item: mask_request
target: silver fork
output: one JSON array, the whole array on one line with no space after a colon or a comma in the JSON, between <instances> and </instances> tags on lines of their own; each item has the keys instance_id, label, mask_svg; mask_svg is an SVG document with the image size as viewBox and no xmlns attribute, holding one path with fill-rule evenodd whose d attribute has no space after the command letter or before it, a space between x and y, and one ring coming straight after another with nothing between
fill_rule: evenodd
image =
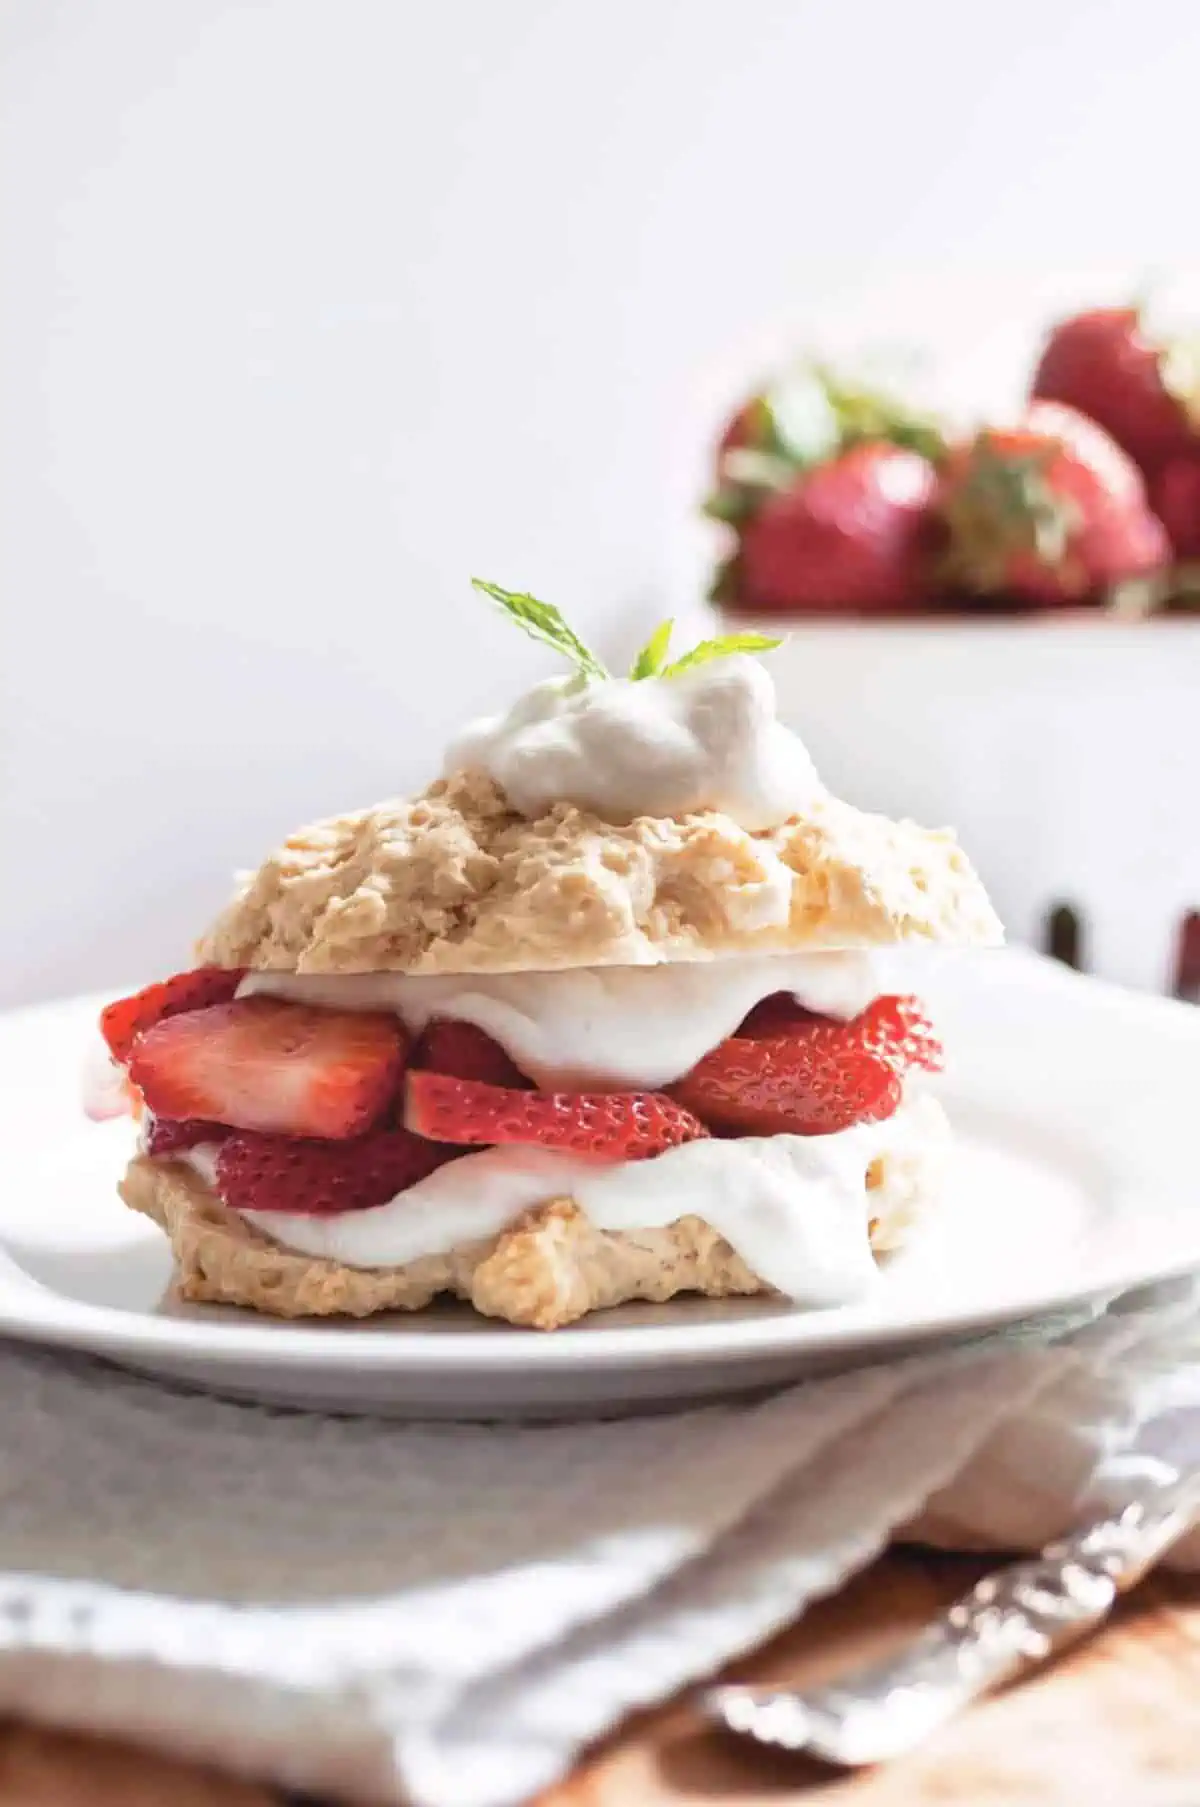
<instances>
[{"instance_id":1,"label":"silver fork","mask_svg":"<svg viewBox=\"0 0 1200 1807\"><path fill-rule=\"evenodd\" d=\"M772 1687L725 1685L706 1690L700 1701L707 1714L729 1731L764 1745L804 1752L841 1767L860 1767L892 1758L914 1747L972 1700L1038 1666L1101 1624L1120 1594L1133 1586L1200 1516L1199 1472L1173 1478L1127 1504L1118 1514L1094 1523L1046 1547L1038 1557L1007 1565L986 1577L900 1652L880 1662L853 1671L833 1684L803 1693Z\"/></svg>"}]
</instances>

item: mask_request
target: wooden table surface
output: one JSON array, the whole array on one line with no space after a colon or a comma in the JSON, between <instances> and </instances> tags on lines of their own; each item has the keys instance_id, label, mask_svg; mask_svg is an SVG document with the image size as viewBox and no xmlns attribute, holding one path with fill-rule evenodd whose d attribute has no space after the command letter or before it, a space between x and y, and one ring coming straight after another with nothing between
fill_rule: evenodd
<instances>
[{"instance_id":1,"label":"wooden table surface","mask_svg":"<svg viewBox=\"0 0 1200 1807\"><path fill-rule=\"evenodd\" d=\"M585 1762L569 1781L542 1798L537 1807L752 1807L952 1807L1200 1807L1200 1576L1195 1581L1154 1575L1129 1598L1103 1633L1050 1669L969 1711L917 1754L876 1771L841 1776L801 1760L759 1754L709 1731L685 1701L646 1716ZM0 1729L0 1807L284 1807L279 1794L115 1745L12 1726ZM890 1554L837 1598L814 1609L800 1625L728 1673L737 1679L814 1681L859 1658L876 1654L921 1626L979 1574L979 1562L907 1551Z\"/></svg>"}]
</instances>

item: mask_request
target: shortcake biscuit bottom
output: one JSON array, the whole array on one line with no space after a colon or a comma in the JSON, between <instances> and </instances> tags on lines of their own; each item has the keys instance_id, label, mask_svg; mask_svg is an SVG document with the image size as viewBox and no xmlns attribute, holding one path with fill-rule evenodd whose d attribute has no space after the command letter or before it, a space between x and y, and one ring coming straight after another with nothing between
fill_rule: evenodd
<instances>
[{"instance_id":1,"label":"shortcake biscuit bottom","mask_svg":"<svg viewBox=\"0 0 1200 1807\"><path fill-rule=\"evenodd\" d=\"M187 1301L232 1304L287 1318L420 1310L442 1293L468 1300L480 1314L547 1331L572 1323L588 1313L634 1300L663 1301L687 1292L716 1297L770 1292L727 1243L700 1218L686 1215L667 1228L611 1233L596 1228L571 1198L557 1197L527 1212L497 1236L387 1269L358 1269L284 1249L224 1205L202 1178L185 1164L139 1156L132 1161L119 1189L126 1204L156 1222L170 1239L176 1262L178 1293ZM940 1192L949 1131L942 1107L931 1098L923 1100L924 1135L915 1143L909 1135L891 1152L885 1144L866 1174L871 1245L878 1254L901 1247Z\"/></svg>"}]
</instances>

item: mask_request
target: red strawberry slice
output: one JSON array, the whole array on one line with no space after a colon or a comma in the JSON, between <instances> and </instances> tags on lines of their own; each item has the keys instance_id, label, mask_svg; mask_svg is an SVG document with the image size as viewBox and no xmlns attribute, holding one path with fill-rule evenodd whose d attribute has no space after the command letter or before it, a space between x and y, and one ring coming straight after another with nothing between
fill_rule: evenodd
<instances>
[{"instance_id":1,"label":"red strawberry slice","mask_svg":"<svg viewBox=\"0 0 1200 1807\"><path fill-rule=\"evenodd\" d=\"M234 1127L284 1135L344 1138L364 1133L381 1117L397 1091L406 1043L399 1022L391 1015L326 1010L255 996L172 1017L141 1033L134 1046L128 1071L156 1117L211 1119Z\"/></svg>"},{"instance_id":2,"label":"red strawberry slice","mask_svg":"<svg viewBox=\"0 0 1200 1807\"><path fill-rule=\"evenodd\" d=\"M514 1090L439 1074L412 1070L407 1077L405 1119L409 1128L421 1135L445 1142L475 1145L530 1144L572 1152L600 1160L620 1161L648 1158L690 1140L709 1134L698 1118L662 1093L569 1094Z\"/></svg>"},{"instance_id":3,"label":"red strawberry slice","mask_svg":"<svg viewBox=\"0 0 1200 1807\"><path fill-rule=\"evenodd\" d=\"M200 1009L232 999L244 974L243 969L225 969L209 966L176 975L108 1005L101 1013L100 1028L114 1058L122 1063L127 1060L137 1037L162 1019L184 1012Z\"/></svg>"},{"instance_id":4,"label":"red strawberry slice","mask_svg":"<svg viewBox=\"0 0 1200 1807\"><path fill-rule=\"evenodd\" d=\"M941 1065L941 1048L916 999L883 996L848 1023L815 1016L802 1020L761 1019L757 1033L728 1038L670 1090L673 1096L719 1131L747 1134L830 1134L862 1122L879 1121L891 1115L900 1103L903 1073L913 1065L936 1071Z\"/></svg>"},{"instance_id":5,"label":"red strawberry slice","mask_svg":"<svg viewBox=\"0 0 1200 1807\"><path fill-rule=\"evenodd\" d=\"M460 1148L443 1148L400 1127L370 1132L351 1141L335 1142L256 1134L233 1134L222 1144L217 1161L217 1189L222 1200L234 1209L324 1215L364 1209L383 1204L466 1151Z\"/></svg>"},{"instance_id":6,"label":"red strawberry slice","mask_svg":"<svg viewBox=\"0 0 1200 1807\"><path fill-rule=\"evenodd\" d=\"M919 999L911 996L887 995L879 998L843 1027L849 1031L860 1027L866 1046L891 1062L901 1074L915 1066L932 1073L943 1071L945 1051Z\"/></svg>"},{"instance_id":7,"label":"red strawberry slice","mask_svg":"<svg viewBox=\"0 0 1200 1807\"><path fill-rule=\"evenodd\" d=\"M192 1118L179 1120L151 1117L145 1129L144 1151L147 1155L158 1158L168 1158L203 1143L221 1141L231 1133L226 1125L206 1120Z\"/></svg>"},{"instance_id":8,"label":"red strawberry slice","mask_svg":"<svg viewBox=\"0 0 1200 1807\"><path fill-rule=\"evenodd\" d=\"M521 1072L502 1047L483 1030L471 1023L445 1019L434 1019L427 1025L420 1038L412 1060L414 1066L461 1079L526 1090L532 1083Z\"/></svg>"},{"instance_id":9,"label":"red strawberry slice","mask_svg":"<svg viewBox=\"0 0 1200 1807\"><path fill-rule=\"evenodd\" d=\"M738 1036L753 1039L782 1034L816 1021L827 1020L804 1008L789 993L777 993L761 1001L749 1013L736 1032Z\"/></svg>"}]
</instances>

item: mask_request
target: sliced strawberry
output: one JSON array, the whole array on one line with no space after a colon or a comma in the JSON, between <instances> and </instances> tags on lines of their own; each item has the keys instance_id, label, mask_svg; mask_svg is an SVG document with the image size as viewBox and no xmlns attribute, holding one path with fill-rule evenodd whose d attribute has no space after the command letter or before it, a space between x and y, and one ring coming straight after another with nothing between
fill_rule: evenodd
<instances>
[{"instance_id":1,"label":"sliced strawberry","mask_svg":"<svg viewBox=\"0 0 1200 1807\"><path fill-rule=\"evenodd\" d=\"M364 1133L381 1117L397 1090L405 1049L404 1033L393 1015L327 1010L256 996L170 1017L141 1034L134 1045L128 1071L156 1117L211 1119L234 1127L284 1135L344 1138Z\"/></svg>"},{"instance_id":2,"label":"sliced strawberry","mask_svg":"<svg viewBox=\"0 0 1200 1807\"><path fill-rule=\"evenodd\" d=\"M127 1060L137 1036L161 1020L183 1012L200 1009L232 999L244 974L243 969L225 969L209 966L176 975L108 1005L101 1013L100 1028L114 1058L122 1063Z\"/></svg>"},{"instance_id":3,"label":"sliced strawberry","mask_svg":"<svg viewBox=\"0 0 1200 1807\"><path fill-rule=\"evenodd\" d=\"M445 1142L475 1145L530 1144L567 1151L602 1160L634 1160L655 1156L676 1145L709 1134L698 1119L661 1092L572 1094L514 1090L428 1072L410 1071L407 1078L405 1119L409 1128L423 1136Z\"/></svg>"},{"instance_id":4,"label":"sliced strawberry","mask_svg":"<svg viewBox=\"0 0 1200 1807\"><path fill-rule=\"evenodd\" d=\"M233 1134L224 1142L217 1157L217 1189L222 1200L234 1209L326 1215L383 1205L441 1166L465 1153L461 1148L443 1148L402 1127L375 1131L350 1141L335 1142L270 1135Z\"/></svg>"},{"instance_id":5,"label":"sliced strawberry","mask_svg":"<svg viewBox=\"0 0 1200 1807\"><path fill-rule=\"evenodd\" d=\"M208 1120L191 1118L180 1120L152 1117L148 1121L145 1134L144 1151L149 1156L163 1158L185 1151L202 1143L221 1141L231 1133L228 1126Z\"/></svg>"},{"instance_id":6,"label":"sliced strawberry","mask_svg":"<svg viewBox=\"0 0 1200 1807\"><path fill-rule=\"evenodd\" d=\"M914 1065L935 1071L941 1064L941 1048L919 1004L912 998L882 997L849 1023L820 1017L761 1019L754 1033L728 1038L670 1090L673 1096L715 1128L729 1133L814 1135L834 1133L858 1123L883 1120L894 1112L901 1099L903 1073Z\"/></svg>"},{"instance_id":7,"label":"sliced strawberry","mask_svg":"<svg viewBox=\"0 0 1200 1807\"><path fill-rule=\"evenodd\" d=\"M412 1061L414 1066L461 1079L527 1090L533 1084L521 1072L502 1047L475 1024L446 1019L434 1019L427 1025L418 1042Z\"/></svg>"},{"instance_id":8,"label":"sliced strawberry","mask_svg":"<svg viewBox=\"0 0 1200 1807\"><path fill-rule=\"evenodd\" d=\"M918 998L901 995L886 995L878 998L854 1019L844 1026L847 1030L861 1029L865 1045L892 1063L901 1074L915 1066L932 1073L943 1071L944 1049L925 1011Z\"/></svg>"},{"instance_id":9,"label":"sliced strawberry","mask_svg":"<svg viewBox=\"0 0 1200 1807\"><path fill-rule=\"evenodd\" d=\"M777 993L761 1001L749 1013L736 1032L738 1036L753 1039L785 1033L796 1027L824 1019L800 1005L789 993Z\"/></svg>"}]
</instances>

